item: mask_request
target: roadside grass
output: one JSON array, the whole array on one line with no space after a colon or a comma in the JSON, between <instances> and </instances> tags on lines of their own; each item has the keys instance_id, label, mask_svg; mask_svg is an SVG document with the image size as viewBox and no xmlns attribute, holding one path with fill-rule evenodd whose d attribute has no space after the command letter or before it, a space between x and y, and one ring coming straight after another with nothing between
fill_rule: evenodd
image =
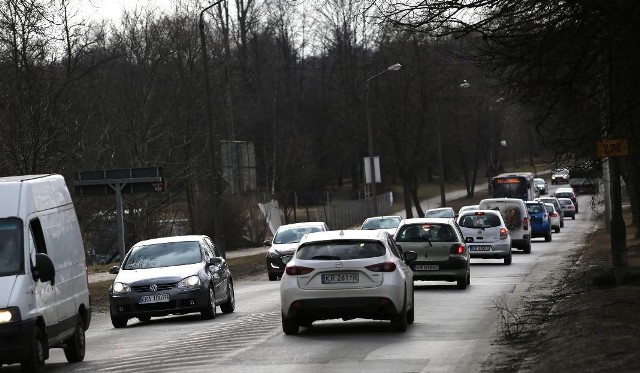
<instances>
[{"instance_id":1,"label":"roadside grass","mask_svg":"<svg viewBox=\"0 0 640 373\"><path fill-rule=\"evenodd\" d=\"M263 274L265 279L267 277L266 273L265 254L261 253L252 255L227 259L232 275L235 280L240 280L255 276L259 276ZM101 313L102 312L108 312L109 308L108 288L113 284L113 280L105 280L92 283L89 283L89 290L91 297L93 312ZM89 273L96 273L107 272L110 267L115 264L107 264L103 265L90 266Z\"/></svg>"}]
</instances>

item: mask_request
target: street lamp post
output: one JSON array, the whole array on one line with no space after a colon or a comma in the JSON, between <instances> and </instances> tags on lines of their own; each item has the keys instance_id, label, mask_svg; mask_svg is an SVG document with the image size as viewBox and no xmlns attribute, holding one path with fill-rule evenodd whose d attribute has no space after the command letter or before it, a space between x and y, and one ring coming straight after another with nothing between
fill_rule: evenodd
<instances>
[{"instance_id":1,"label":"street lamp post","mask_svg":"<svg viewBox=\"0 0 640 373\"><path fill-rule=\"evenodd\" d=\"M397 63L388 67L384 70L370 77L366 80L365 91L365 100L367 124L368 144L370 178L371 186L372 206L373 216L378 215L378 210L376 186L373 145L373 135L369 105L369 82L373 79L389 71L396 71L401 69L401 64Z\"/></svg>"},{"instance_id":2,"label":"street lamp post","mask_svg":"<svg viewBox=\"0 0 640 373\"><path fill-rule=\"evenodd\" d=\"M220 251L222 256L226 258L226 252L224 236L221 228L220 219L220 212L218 196L219 188L217 157L217 151L215 135L215 125L213 121L211 102L210 86L208 70L208 60L206 48L206 40L204 30L204 22L203 17L205 12L211 8L221 3L224 0L219 0L206 7L200 12L199 19L199 26L201 43L202 61L203 75L205 88L207 123L210 151L210 156L212 180L212 202L214 226L214 240L215 244Z\"/></svg>"},{"instance_id":3,"label":"street lamp post","mask_svg":"<svg viewBox=\"0 0 640 373\"><path fill-rule=\"evenodd\" d=\"M465 80L455 87L446 89L439 91L436 100L436 120L438 121L436 124L437 149L439 161L439 170L441 205L440 207L446 207L446 196L444 174L444 163L442 149L441 137L440 124L438 119L439 97L442 93L453 89L460 88L468 88L472 85Z\"/></svg>"}]
</instances>

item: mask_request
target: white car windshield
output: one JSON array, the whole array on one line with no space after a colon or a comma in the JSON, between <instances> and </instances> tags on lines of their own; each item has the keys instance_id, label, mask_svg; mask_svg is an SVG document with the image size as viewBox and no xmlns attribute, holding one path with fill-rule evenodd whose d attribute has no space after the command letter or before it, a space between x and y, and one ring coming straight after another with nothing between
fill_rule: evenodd
<instances>
[{"instance_id":1,"label":"white car windshield","mask_svg":"<svg viewBox=\"0 0 640 373\"><path fill-rule=\"evenodd\" d=\"M342 241L314 242L301 246L296 253L296 258L304 260L339 260L360 259L376 257L385 255L386 249L379 241L356 241L340 240Z\"/></svg>"}]
</instances>

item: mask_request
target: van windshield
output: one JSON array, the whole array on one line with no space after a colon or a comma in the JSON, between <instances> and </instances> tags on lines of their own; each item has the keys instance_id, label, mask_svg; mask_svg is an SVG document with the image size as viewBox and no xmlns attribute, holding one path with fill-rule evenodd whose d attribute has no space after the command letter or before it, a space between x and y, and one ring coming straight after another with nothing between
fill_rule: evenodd
<instances>
[{"instance_id":1,"label":"van windshield","mask_svg":"<svg viewBox=\"0 0 640 373\"><path fill-rule=\"evenodd\" d=\"M22 223L20 219L14 218L2 218L0 221L0 276L8 276L23 273L23 264L24 256L21 249Z\"/></svg>"}]
</instances>

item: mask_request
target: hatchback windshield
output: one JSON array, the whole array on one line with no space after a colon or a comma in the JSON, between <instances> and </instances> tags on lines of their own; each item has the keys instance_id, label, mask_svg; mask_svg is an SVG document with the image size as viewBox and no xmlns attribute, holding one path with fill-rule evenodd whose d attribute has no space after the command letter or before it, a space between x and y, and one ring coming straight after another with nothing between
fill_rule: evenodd
<instances>
[{"instance_id":1,"label":"hatchback windshield","mask_svg":"<svg viewBox=\"0 0 640 373\"><path fill-rule=\"evenodd\" d=\"M571 192L557 192L553 195L558 198L570 198L574 197L573 193Z\"/></svg>"},{"instance_id":2,"label":"hatchback windshield","mask_svg":"<svg viewBox=\"0 0 640 373\"><path fill-rule=\"evenodd\" d=\"M392 229L397 228L401 221L401 217L390 217L386 218L377 218L367 219L361 228L364 230L387 229Z\"/></svg>"},{"instance_id":3,"label":"hatchback windshield","mask_svg":"<svg viewBox=\"0 0 640 373\"><path fill-rule=\"evenodd\" d=\"M134 247L130 255L125 259L122 268L126 270L155 268L185 265L199 263L203 259L198 241L186 241L184 242L173 242L153 244L142 246Z\"/></svg>"},{"instance_id":4,"label":"hatchback windshield","mask_svg":"<svg viewBox=\"0 0 640 373\"><path fill-rule=\"evenodd\" d=\"M477 228L481 229L488 228L497 227L501 225L499 217L497 215L493 214L478 213L478 214L472 213L474 214L466 214L461 217L461 227L470 228Z\"/></svg>"},{"instance_id":5,"label":"hatchback windshield","mask_svg":"<svg viewBox=\"0 0 640 373\"><path fill-rule=\"evenodd\" d=\"M423 224L413 224L402 226L395 239L396 242L451 242L456 241L457 237L453 231L453 227L447 224L436 224L427 223Z\"/></svg>"},{"instance_id":6,"label":"hatchback windshield","mask_svg":"<svg viewBox=\"0 0 640 373\"><path fill-rule=\"evenodd\" d=\"M310 233L323 231L320 227L314 226L312 227L298 227L280 231L277 232L273 240L273 244L281 244L298 243L302 238L305 234Z\"/></svg>"},{"instance_id":7,"label":"hatchback windshield","mask_svg":"<svg viewBox=\"0 0 640 373\"><path fill-rule=\"evenodd\" d=\"M13 275L21 272L23 257L20 250L21 222L19 219L13 218L7 218L5 219L0 219L0 276L4 276Z\"/></svg>"},{"instance_id":8,"label":"hatchback windshield","mask_svg":"<svg viewBox=\"0 0 640 373\"><path fill-rule=\"evenodd\" d=\"M384 255L386 251L385 247L378 241L348 241L315 242L304 245L299 248L296 254L298 259L307 260L340 260L359 259L376 257Z\"/></svg>"}]
</instances>

